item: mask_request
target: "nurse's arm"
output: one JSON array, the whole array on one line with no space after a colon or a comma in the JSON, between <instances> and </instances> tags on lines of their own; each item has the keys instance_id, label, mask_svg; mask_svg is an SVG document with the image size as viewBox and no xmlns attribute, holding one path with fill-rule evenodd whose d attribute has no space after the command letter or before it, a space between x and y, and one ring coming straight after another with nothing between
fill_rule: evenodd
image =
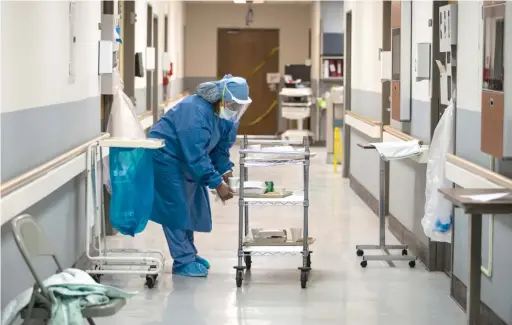
<instances>
[{"instance_id":1,"label":"nurse's arm","mask_svg":"<svg viewBox=\"0 0 512 325\"><path fill-rule=\"evenodd\" d=\"M217 188L222 182L221 174L216 170L207 151L211 137L211 132L207 128L195 127L193 128L177 131L177 137L183 152L185 160L189 168L189 171L195 182L206 184L211 189Z\"/></svg>"}]
</instances>

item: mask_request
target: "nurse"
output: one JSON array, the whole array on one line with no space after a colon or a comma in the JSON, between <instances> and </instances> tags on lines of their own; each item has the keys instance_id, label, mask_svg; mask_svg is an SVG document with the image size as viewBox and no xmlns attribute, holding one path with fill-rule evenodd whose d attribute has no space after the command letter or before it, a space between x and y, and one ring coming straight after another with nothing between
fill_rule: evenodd
<instances>
[{"instance_id":1,"label":"nurse","mask_svg":"<svg viewBox=\"0 0 512 325\"><path fill-rule=\"evenodd\" d=\"M195 277L207 277L210 263L198 255L194 242L194 232L212 232L212 221L208 189L215 189L221 200L226 201L233 197L233 192L227 185L228 177L232 176L232 169L234 165L230 160L229 150L236 140L238 124L242 116L251 102L248 85L245 79L228 75L221 80L199 84L195 94L186 98L168 112L154 125L149 133L150 138L164 139L165 147L155 151L153 156L155 185L155 195L151 220L161 224L174 262L172 270L174 274Z\"/></svg>"}]
</instances>

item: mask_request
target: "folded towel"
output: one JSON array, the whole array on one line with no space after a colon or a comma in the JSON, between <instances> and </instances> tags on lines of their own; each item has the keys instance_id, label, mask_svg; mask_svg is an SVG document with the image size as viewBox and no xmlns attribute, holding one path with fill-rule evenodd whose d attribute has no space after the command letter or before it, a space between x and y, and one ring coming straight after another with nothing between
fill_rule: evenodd
<instances>
[{"instance_id":1,"label":"folded towel","mask_svg":"<svg viewBox=\"0 0 512 325\"><path fill-rule=\"evenodd\" d=\"M382 159L387 161L392 160L404 159L418 155L421 153L421 147L418 141L414 141L400 142L389 142L371 143L376 149L380 155Z\"/></svg>"},{"instance_id":2,"label":"folded towel","mask_svg":"<svg viewBox=\"0 0 512 325\"><path fill-rule=\"evenodd\" d=\"M117 288L96 283L89 274L81 270L75 269L67 269L62 272L54 275L44 281L43 284L48 290L52 302L51 319L48 324L51 325L83 325L83 319L81 310L88 307L101 305L109 303L110 299L127 299L136 293L129 293ZM9 325L16 318L22 309L29 304L33 291L32 287L19 295L4 308L2 312L2 325Z\"/></svg>"}]
</instances>

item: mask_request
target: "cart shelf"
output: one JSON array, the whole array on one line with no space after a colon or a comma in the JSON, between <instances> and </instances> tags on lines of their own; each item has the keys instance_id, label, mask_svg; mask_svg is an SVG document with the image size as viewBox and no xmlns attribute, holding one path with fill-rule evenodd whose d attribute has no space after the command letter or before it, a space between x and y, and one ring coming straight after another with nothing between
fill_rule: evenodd
<instances>
[{"instance_id":1,"label":"cart shelf","mask_svg":"<svg viewBox=\"0 0 512 325\"><path fill-rule=\"evenodd\" d=\"M286 197L280 198L243 198L243 200L245 205L298 205L304 202L304 191L294 191L292 195Z\"/></svg>"},{"instance_id":2,"label":"cart shelf","mask_svg":"<svg viewBox=\"0 0 512 325\"><path fill-rule=\"evenodd\" d=\"M248 167L263 167L283 165L302 165L304 186L303 190L294 191L292 195L280 198L270 197L244 197L244 192L240 193L239 208L239 223L238 262L236 266L236 287L241 287L243 280L243 271L252 267L252 256L287 255L302 255L302 264L299 268L300 272L301 287L305 288L308 281L308 274L311 268L311 253L309 246L314 243L314 239L310 239L305 242L263 243L243 242L249 233L249 206L267 206L271 205L286 206L302 206L304 211L303 218L303 238L309 238L308 233L309 177L310 157L315 155L309 151L309 140L307 136L303 137L302 147L298 149L284 148L253 148L248 148L249 143L254 143L259 141L249 141L246 135L241 142L240 157L240 188L243 188L244 182L248 180ZM263 140L258 144L286 145L299 143L295 141L287 141Z\"/></svg>"}]
</instances>

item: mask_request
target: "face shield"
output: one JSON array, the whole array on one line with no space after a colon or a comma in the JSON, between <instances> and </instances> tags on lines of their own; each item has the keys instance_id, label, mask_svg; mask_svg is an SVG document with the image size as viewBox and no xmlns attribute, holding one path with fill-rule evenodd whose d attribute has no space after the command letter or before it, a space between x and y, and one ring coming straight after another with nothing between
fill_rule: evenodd
<instances>
[{"instance_id":1,"label":"face shield","mask_svg":"<svg viewBox=\"0 0 512 325\"><path fill-rule=\"evenodd\" d=\"M224 119L228 120L234 123L238 123L249 106L253 102L249 97L245 100L236 98L229 90L227 87L224 87L222 98L222 104L219 116ZM232 98L231 100L226 102L224 99L226 97ZM225 96L227 93L229 96Z\"/></svg>"}]
</instances>

